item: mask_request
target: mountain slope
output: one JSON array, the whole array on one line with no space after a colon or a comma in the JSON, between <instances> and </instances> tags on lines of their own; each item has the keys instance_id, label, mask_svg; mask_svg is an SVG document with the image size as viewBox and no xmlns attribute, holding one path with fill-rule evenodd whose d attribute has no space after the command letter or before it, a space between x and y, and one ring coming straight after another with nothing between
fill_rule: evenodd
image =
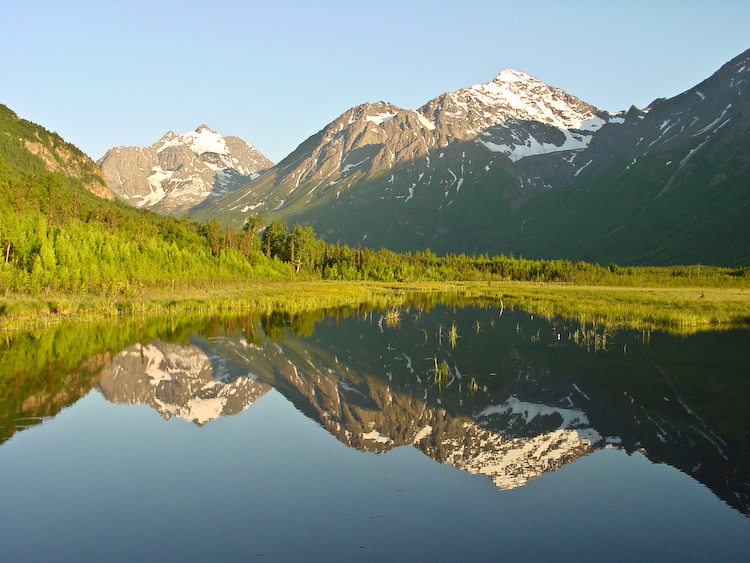
<instances>
[{"instance_id":1,"label":"mountain slope","mask_svg":"<svg viewBox=\"0 0 750 563\"><path fill-rule=\"evenodd\" d=\"M95 195L108 199L115 199L101 171L90 158L72 144L65 142L57 133L51 133L39 125L20 118L5 105L0 104L0 156L11 173L20 175L28 173L58 173L69 178L74 182L78 182L86 189Z\"/></svg>"},{"instance_id":2,"label":"mountain slope","mask_svg":"<svg viewBox=\"0 0 750 563\"><path fill-rule=\"evenodd\" d=\"M746 265L750 263L750 226L747 221L750 207L750 55L749 50L724 66L709 79L670 100L658 99L643 112L631 108L622 127L603 127L587 150L576 157L575 162L580 168L580 179L565 187L531 201L520 210L524 223L524 232L518 243L518 250L541 257L563 255L572 259L599 260L606 256L607 260L652 264L696 262L727 265ZM577 235L575 240L559 234L575 224Z\"/></svg>"},{"instance_id":3,"label":"mountain slope","mask_svg":"<svg viewBox=\"0 0 750 563\"><path fill-rule=\"evenodd\" d=\"M312 225L329 239L355 243L361 241L400 250L426 247L471 252L499 244L492 228L499 216L509 219L511 208L538 188L524 185L512 162L530 154L546 154L557 161L588 145L595 131L614 117L516 70L502 72L493 82L442 95L417 110L406 110L385 102L353 107L305 142L287 158L244 189L196 208L190 213L205 219L216 215L226 221L239 223L247 213L260 213Z\"/></svg>"},{"instance_id":4,"label":"mountain slope","mask_svg":"<svg viewBox=\"0 0 750 563\"><path fill-rule=\"evenodd\" d=\"M197 206L190 214L204 220L215 218L239 225L249 213L312 226L328 240L404 251L430 248L439 253L520 253L533 258L562 258L638 264L691 262L732 265L749 264L750 227L743 219L748 210L748 96L746 75L750 70L749 52L745 52L698 86L670 100L658 100L642 111L636 108L612 115L520 72L506 69L491 82L440 95L417 110L405 110L385 102L355 106L302 144L282 162L240 190Z\"/></svg>"},{"instance_id":5,"label":"mountain slope","mask_svg":"<svg viewBox=\"0 0 750 563\"><path fill-rule=\"evenodd\" d=\"M245 184L273 164L254 147L237 137L224 137L203 125L196 130L177 135L170 131L151 146L116 147L108 151L98 162L105 175L109 185L118 198L135 207L147 208L160 213L170 215L179 215L206 199L224 194Z\"/></svg>"}]
</instances>

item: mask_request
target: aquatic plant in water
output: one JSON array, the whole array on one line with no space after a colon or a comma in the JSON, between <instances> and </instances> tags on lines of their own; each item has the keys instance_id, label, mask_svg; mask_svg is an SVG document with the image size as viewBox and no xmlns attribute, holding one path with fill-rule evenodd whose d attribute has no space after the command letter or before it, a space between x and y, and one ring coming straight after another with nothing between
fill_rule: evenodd
<instances>
[{"instance_id":1,"label":"aquatic plant in water","mask_svg":"<svg viewBox=\"0 0 750 563\"><path fill-rule=\"evenodd\" d=\"M401 311L400 307L393 307L385 313L380 316L378 323L381 333L383 330L383 324L390 328L395 328L400 326L401 318Z\"/></svg>"},{"instance_id":2,"label":"aquatic plant in water","mask_svg":"<svg viewBox=\"0 0 750 563\"><path fill-rule=\"evenodd\" d=\"M458 336L457 327L455 323L453 323L450 328L448 334L450 343L452 348L455 348L457 341Z\"/></svg>"},{"instance_id":3,"label":"aquatic plant in water","mask_svg":"<svg viewBox=\"0 0 750 563\"><path fill-rule=\"evenodd\" d=\"M449 383L449 376L451 375L450 368L447 362L443 361L439 363L437 357L433 357L434 365L432 372L432 379L434 383L441 387Z\"/></svg>"}]
</instances>

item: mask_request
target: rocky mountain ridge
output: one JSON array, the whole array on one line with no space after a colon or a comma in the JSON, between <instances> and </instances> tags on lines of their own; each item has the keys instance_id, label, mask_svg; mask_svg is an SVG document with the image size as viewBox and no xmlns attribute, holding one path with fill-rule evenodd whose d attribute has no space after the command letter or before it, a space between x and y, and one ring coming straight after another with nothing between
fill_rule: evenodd
<instances>
[{"instance_id":1,"label":"rocky mountain ridge","mask_svg":"<svg viewBox=\"0 0 750 563\"><path fill-rule=\"evenodd\" d=\"M404 251L430 248L439 253L520 253L533 258L561 258L648 264L681 261L734 265L750 261L750 253L740 251L733 240L750 240L750 227L737 219L736 209L748 210L750 203L746 182L750 161L747 149L748 78L750 50L740 55L703 83L676 98L655 101L648 107L609 114L519 71L504 70L493 81L440 95L417 110L406 110L383 101L353 107L303 143L283 161L241 189L202 204L190 211L194 217L205 220L213 218L239 226L250 213L310 225L327 240ZM705 215L707 200L715 207L701 223L690 218ZM655 240L649 237L664 230L665 218L672 232ZM587 230L587 238L582 245L578 229ZM719 250L704 243L708 238L718 242ZM713 196L729 192L726 202ZM679 246L686 238L694 244Z\"/></svg>"},{"instance_id":2,"label":"rocky mountain ridge","mask_svg":"<svg viewBox=\"0 0 750 563\"><path fill-rule=\"evenodd\" d=\"M237 137L225 137L202 124L198 129L178 135L169 130L160 140L148 147L135 146L111 148L97 163L103 171L112 190L118 198L135 207L146 208L166 215L180 215L207 199L223 195L245 184L274 164L250 144Z\"/></svg>"},{"instance_id":3,"label":"rocky mountain ridge","mask_svg":"<svg viewBox=\"0 0 750 563\"><path fill-rule=\"evenodd\" d=\"M513 169L511 163L530 155L556 153L566 154L586 148L594 132L607 122L621 123L622 118L602 112L557 88L553 88L522 72L507 70L500 73L492 82L441 95L417 110L405 110L387 102L367 103L350 109L302 145L268 174L228 199L222 209L231 208L238 215L250 211L261 213L282 211L303 213L307 204L320 201L322 205L342 206L341 195L355 183L385 181L383 198L410 202L422 190L443 190L446 204L450 204L451 194L457 194L470 174L487 177ZM473 143L484 148L485 160L483 168L468 165L465 146L458 155L456 146L462 143ZM221 204L217 202L209 207L214 213Z\"/></svg>"},{"instance_id":4,"label":"rocky mountain ridge","mask_svg":"<svg viewBox=\"0 0 750 563\"><path fill-rule=\"evenodd\" d=\"M554 190L526 203L517 216L525 230L517 245L519 251L549 257L557 255L581 259L652 264L697 263L737 266L750 264L750 225L745 219L750 209L750 100L750 54L748 50L728 63L703 82L672 99L657 99L644 110L629 109L620 127L604 126L594 137L589 147L573 159L576 171L562 183L562 189ZM577 240L559 234L572 225L578 230ZM523 170L531 170L536 162L529 158Z\"/></svg>"}]
</instances>

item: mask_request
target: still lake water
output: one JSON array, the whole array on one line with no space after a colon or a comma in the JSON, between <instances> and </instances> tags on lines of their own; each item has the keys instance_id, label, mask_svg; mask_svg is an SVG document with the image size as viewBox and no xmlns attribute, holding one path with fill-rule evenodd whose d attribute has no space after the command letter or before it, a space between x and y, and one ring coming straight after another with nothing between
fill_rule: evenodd
<instances>
[{"instance_id":1,"label":"still lake water","mask_svg":"<svg viewBox=\"0 0 750 563\"><path fill-rule=\"evenodd\" d=\"M366 308L288 317L281 314L220 319L168 319L146 325L69 326L27 335L7 335L0 360L0 561L458 561L605 561L749 561L750 549L750 330L734 330L686 336L586 327L559 318L547 319L494 306L416 306L402 311L397 324Z\"/></svg>"}]
</instances>

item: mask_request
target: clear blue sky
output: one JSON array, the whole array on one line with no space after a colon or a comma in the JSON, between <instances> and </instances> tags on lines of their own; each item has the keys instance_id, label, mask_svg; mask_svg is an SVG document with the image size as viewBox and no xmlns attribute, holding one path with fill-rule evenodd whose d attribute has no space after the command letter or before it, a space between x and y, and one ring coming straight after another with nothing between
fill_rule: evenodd
<instances>
[{"instance_id":1,"label":"clear blue sky","mask_svg":"<svg viewBox=\"0 0 750 563\"><path fill-rule=\"evenodd\" d=\"M231 0L209 1L0 0L2 23L0 27L0 101L22 116L58 133L97 160L113 145L150 145L170 129L180 134L204 123L223 134L243 137L276 162L353 105L381 100L414 110L439 94L493 79L504 68L519 69L607 111L618 111L633 104L643 108L657 97L673 97L708 77L723 64L750 47L750 4L747 0L679 1L664 0L532 1L345 1Z\"/></svg>"}]
</instances>

